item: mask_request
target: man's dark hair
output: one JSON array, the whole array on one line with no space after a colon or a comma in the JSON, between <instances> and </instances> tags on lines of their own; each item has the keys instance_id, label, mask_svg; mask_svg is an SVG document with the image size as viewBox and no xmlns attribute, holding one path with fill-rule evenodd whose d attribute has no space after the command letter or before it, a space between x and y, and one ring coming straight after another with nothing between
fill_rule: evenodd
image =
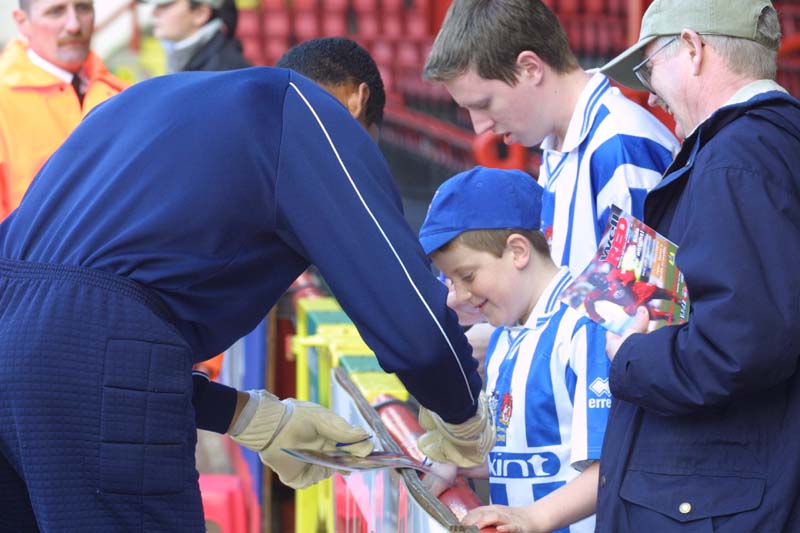
<instances>
[{"instance_id":1,"label":"man's dark hair","mask_svg":"<svg viewBox=\"0 0 800 533\"><path fill-rule=\"evenodd\" d=\"M287 51L278 61L275 66L294 70L320 84L334 86L349 82L357 84L366 83L370 93L366 106L365 119L367 126L382 123L385 101L385 94L382 78L375 62L365 49L352 40L338 37L329 37L310 40L299 44Z\"/></svg>"}]
</instances>

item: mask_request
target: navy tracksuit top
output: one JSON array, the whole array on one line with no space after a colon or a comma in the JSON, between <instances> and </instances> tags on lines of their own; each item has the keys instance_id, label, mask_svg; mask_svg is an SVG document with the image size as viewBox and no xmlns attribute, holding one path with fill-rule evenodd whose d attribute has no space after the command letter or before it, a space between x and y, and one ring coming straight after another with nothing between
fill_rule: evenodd
<instances>
[{"instance_id":1,"label":"navy tracksuit top","mask_svg":"<svg viewBox=\"0 0 800 533\"><path fill-rule=\"evenodd\" d=\"M281 69L255 68L220 73L184 73L141 82L100 106L87 117L38 174L19 208L0 226L0 257L11 260L77 266L110 273L136 282L159 297L172 315L171 320L199 361L216 354L253 329L289 285L310 263L316 264L344 308L387 371L397 373L414 397L450 422L460 422L472 415L480 383L471 351L454 314L446 306L446 288L431 274L429 262L403 217L401 203L386 162L367 133L330 94L297 73Z\"/></svg>"}]
</instances>

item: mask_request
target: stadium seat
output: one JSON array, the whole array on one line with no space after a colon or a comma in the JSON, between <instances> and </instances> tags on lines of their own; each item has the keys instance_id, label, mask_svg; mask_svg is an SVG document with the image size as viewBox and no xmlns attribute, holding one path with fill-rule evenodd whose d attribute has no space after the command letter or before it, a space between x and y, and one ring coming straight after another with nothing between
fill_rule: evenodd
<instances>
[{"instance_id":1,"label":"stadium seat","mask_svg":"<svg viewBox=\"0 0 800 533\"><path fill-rule=\"evenodd\" d=\"M345 12L337 12L327 11L322 14L322 20L321 35L326 37L341 36L346 36L348 32L347 29L347 18Z\"/></svg>"},{"instance_id":2,"label":"stadium seat","mask_svg":"<svg viewBox=\"0 0 800 533\"><path fill-rule=\"evenodd\" d=\"M278 37L267 37L264 46L264 52L265 64L272 65L285 53L288 48L288 42L286 38Z\"/></svg>"},{"instance_id":3,"label":"stadium seat","mask_svg":"<svg viewBox=\"0 0 800 533\"><path fill-rule=\"evenodd\" d=\"M287 0L262 0L262 8L268 11L277 11L286 10L288 7Z\"/></svg>"},{"instance_id":4,"label":"stadium seat","mask_svg":"<svg viewBox=\"0 0 800 533\"><path fill-rule=\"evenodd\" d=\"M413 39L423 39L431 36L430 21L426 12L414 9L407 11L405 15L406 21L406 38Z\"/></svg>"},{"instance_id":5,"label":"stadium seat","mask_svg":"<svg viewBox=\"0 0 800 533\"><path fill-rule=\"evenodd\" d=\"M399 13L403 10L404 4L404 0L382 0L381 3L382 12L384 15L389 14L395 14Z\"/></svg>"},{"instance_id":6,"label":"stadium seat","mask_svg":"<svg viewBox=\"0 0 800 533\"><path fill-rule=\"evenodd\" d=\"M321 0L322 9L325 11L334 12L345 12L348 8L349 4L348 0Z\"/></svg>"},{"instance_id":7,"label":"stadium seat","mask_svg":"<svg viewBox=\"0 0 800 533\"><path fill-rule=\"evenodd\" d=\"M237 36L243 38L252 37L256 37L260 39L261 31L260 24L261 24L259 11L256 9L240 9L238 13L238 19L236 29Z\"/></svg>"},{"instance_id":8,"label":"stadium seat","mask_svg":"<svg viewBox=\"0 0 800 533\"><path fill-rule=\"evenodd\" d=\"M288 10L282 9L284 10L268 11L264 12L263 17L263 26L264 34L267 39L282 38L288 38L290 31L290 19Z\"/></svg>"},{"instance_id":9,"label":"stadium seat","mask_svg":"<svg viewBox=\"0 0 800 533\"><path fill-rule=\"evenodd\" d=\"M204 474L199 475L199 483L207 530L223 533L247 533L247 512L245 496L241 478L234 475L224 474Z\"/></svg>"},{"instance_id":10,"label":"stadium seat","mask_svg":"<svg viewBox=\"0 0 800 533\"><path fill-rule=\"evenodd\" d=\"M248 59L248 61L254 65L262 65L266 64L266 60L264 53L263 45L259 36L239 36L240 40L242 44L244 57Z\"/></svg>"},{"instance_id":11,"label":"stadium seat","mask_svg":"<svg viewBox=\"0 0 800 533\"><path fill-rule=\"evenodd\" d=\"M376 14L378 11L378 0L352 0L352 6L354 10L358 13L369 13Z\"/></svg>"},{"instance_id":12,"label":"stadium seat","mask_svg":"<svg viewBox=\"0 0 800 533\"><path fill-rule=\"evenodd\" d=\"M310 10L308 11L302 11L298 9L294 11L293 23L294 35L298 42L301 42L318 37L320 34L319 20L317 15L317 11Z\"/></svg>"},{"instance_id":13,"label":"stadium seat","mask_svg":"<svg viewBox=\"0 0 800 533\"><path fill-rule=\"evenodd\" d=\"M381 36L379 19L377 14L373 12L358 12L356 16L355 34L358 39L362 39L370 42L375 39Z\"/></svg>"},{"instance_id":14,"label":"stadium seat","mask_svg":"<svg viewBox=\"0 0 800 533\"><path fill-rule=\"evenodd\" d=\"M402 13L384 13L382 17L382 31L381 33L383 37L393 39L399 39L403 37Z\"/></svg>"}]
</instances>

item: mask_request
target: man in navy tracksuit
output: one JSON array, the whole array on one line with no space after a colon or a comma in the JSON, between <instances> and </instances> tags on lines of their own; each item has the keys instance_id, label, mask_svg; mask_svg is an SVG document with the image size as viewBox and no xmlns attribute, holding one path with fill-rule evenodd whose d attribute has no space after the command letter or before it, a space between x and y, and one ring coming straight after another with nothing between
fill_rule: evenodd
<instances>
[{"instance_id":1,"label":"man in navy tracksuit","mask_svg":"<svg viewBox=\"0 0 800 533\"><path fill-rule=\"evenodd\" d=\"M614 398L602 454L596 530L609 533L678 531L767 532L800 532L800 268L800 103L773 81L780 32L776 13L769 0L656 0L644 15L639 43L603 69L622 84L651 91L650 102L673 111L684 146L662 181L645 199L645 222L679 245L675 262L685 275L693 307L687 324L664 327L651 333L609 337L610 385ZM640 307L640 326L648 320Z\"/></svg>"},{"instance_id":2,"label":"man in navy tracksuit","mask_svg":"<svg viewBox=\"0 0 800 533\"><path fill-rule=\"evenodd\" d=\"M317 404L278 399L263 390L244 393L213 384L192 387L191 364L217 354L253 328L294 279L312 263L316 264L342 305L387 371L396 373L419 402L439 415L429 441L458 463L478 464L494 443L474 359L454 315L446 306L446 289L431 273L428 261L403 217L400 200L385 162L372 139L339 102L311 81L287 70L258 68L222 73L187 73L145 81L94 111L43 167L19 208L0 226L0 521L11 530L93 529L103 531L202 530L203 518L194 463L195 408L198 427L226 431L255 451L289 486L302 487L317 481L331 472L295 462L280 447L326 449L362 440L366 434ZM359 455L370 453L371 441L343 448Z\"/></svg>"}]
</instances>

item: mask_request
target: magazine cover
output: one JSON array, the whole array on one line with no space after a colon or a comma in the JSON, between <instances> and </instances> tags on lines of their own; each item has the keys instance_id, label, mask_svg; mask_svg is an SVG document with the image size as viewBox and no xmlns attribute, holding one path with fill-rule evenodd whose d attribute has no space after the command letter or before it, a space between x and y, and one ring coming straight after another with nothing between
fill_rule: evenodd
<instances>
[{"instance_id":1,"label":"magazine cover","mask_svg":"<svg viewBox=\"0 0 800 533\"><path fill-rule=\"evenodd\" d=\"M649 332L665 325L685 323L688 318L690 306L687 288L682 274L675 265L676 245L639 220L624 212L618 206L612 206L609 222L597 252L587 267L562 293L562 301L582 312L614 333L621 334L631 325L638 307L645 306L650 314Z\"/></svg>"}]
</instances>

